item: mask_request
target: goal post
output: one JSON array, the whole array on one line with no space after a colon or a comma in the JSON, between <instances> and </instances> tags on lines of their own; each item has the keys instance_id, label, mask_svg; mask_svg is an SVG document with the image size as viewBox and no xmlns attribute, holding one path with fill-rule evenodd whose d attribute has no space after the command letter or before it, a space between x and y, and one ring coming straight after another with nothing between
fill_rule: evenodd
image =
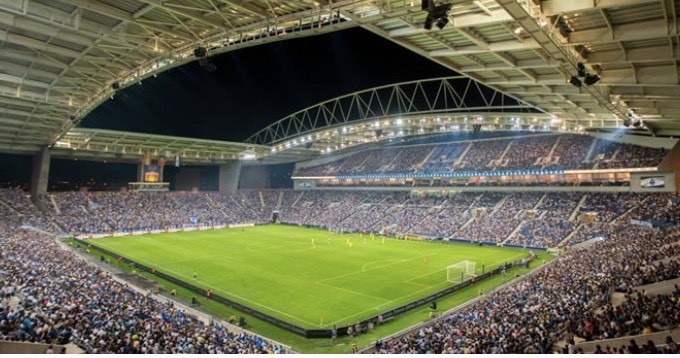
<instances>
[{"instance_id":1,"label":"goal post","mask_svg":"<svg viewBox=\"0 0 680 358\"><path fill-rule=\"evenodd\" d=\"M460 262L447 266L447 281L455 284L460 283L475 276L476 274L476 262L468 260L465 260Z\"/></svg>"}]
</instances>

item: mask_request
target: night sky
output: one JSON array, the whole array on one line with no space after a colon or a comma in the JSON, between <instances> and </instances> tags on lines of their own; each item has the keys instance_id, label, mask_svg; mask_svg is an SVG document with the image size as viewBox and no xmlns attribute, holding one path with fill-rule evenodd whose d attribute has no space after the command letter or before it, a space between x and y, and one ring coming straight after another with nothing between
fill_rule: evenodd
<instances>
[{"instance_id":1,"label":"night sky","mask_svg":"<svg viewBox=\"0 0 680 358\"><path fill-rule=\"evenodd\" d=\"M325 100L367 88L411 80L456 75L452 71L363 29L356 28L324 35L283 41L238 50L210 58L217 67L215 72L207 72L195 62L165 72L126 89L101 105L82 121L82 127L101 128L232 141L242 141L266 126L292 113Z\"/></svg>"},{"instance_id":2,"label":"night sky","mask_svg":"<svg viewBox=\"0 0 680 358\"><path fill-rule=\"evenodd\" d=\"M323 35L283 41L238 50L209 58L218 68L213 72L205 71L196 61L170 70L120 91L89 114L81 123L82 127L97 128L232 141L241 141L275 121L304 108L328 99L377 86L413 80L455 75L454 72L359 27ZM57 160L52 160L50 182L65 179L83 182L91 176L113 180L130 181L129 172L134 173L134 169L118 170L114 164L101 164L101 171L89 165ZM0 171L0 182L15 181L24 182L30 179L30 158L0 154L0 163L6 170ZM112 178L117 171L126 178Z\"/></svg>"}]
</instances>

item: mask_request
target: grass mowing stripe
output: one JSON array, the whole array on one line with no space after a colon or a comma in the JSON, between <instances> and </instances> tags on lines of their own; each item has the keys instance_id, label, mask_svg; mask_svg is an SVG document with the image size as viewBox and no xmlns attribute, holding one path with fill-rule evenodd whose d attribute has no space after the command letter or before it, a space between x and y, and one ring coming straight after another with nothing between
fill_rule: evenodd
<instances>
[{"instance_id":1,"label":"grass mowing stripe","mask_svg":"<svg viewBox=\"0 0 680 358\"><path fill-rule=\"evenodd\" d=\"M220 288L216 288L214 291L230 296L234 297L249 303L254 306L258 306L277 313L292 319L297 320L304 322L309 325L314 325L315 323L303 320L299 318L277 310L273 308L250 300L246 298ZM190 283L192 279L180 273L171 270L167 268L161 268L165 271L173 273L174 276L178 277L182 277L186 278ZM199 280L194 280L194 281L205 284L206 283Z\"/></svg>"},{"instance_id":2,"label":"grass mowing stripe","mask_svg":"<svg viewBox=\"0 0 680 358\"><path fill-rule=\"evenodd\" d=\"M387 310L405 304L408 298L415 300L448 286L444 276L438 277L447 265L469 259L488 266L493 262L508 262L524 253L518 249L489 247L461 244L443 244L397 240L367 240L363 244L358 234L335 235L329 244L326 239L329 234L324 231L300 227L275 225L241 229L213 230L94 240L111 251L146 265L159 267L185 278L197 271L202 283L216 292L225 292L236 301L263 310L281 319L312 328L318 328L317 320L321 314L326 322L345 324L353 323L350 319L360 320L374 315L377 309ZM344 239L355 242L353 247L345 244Z\"/></svg>"}]
</instances>

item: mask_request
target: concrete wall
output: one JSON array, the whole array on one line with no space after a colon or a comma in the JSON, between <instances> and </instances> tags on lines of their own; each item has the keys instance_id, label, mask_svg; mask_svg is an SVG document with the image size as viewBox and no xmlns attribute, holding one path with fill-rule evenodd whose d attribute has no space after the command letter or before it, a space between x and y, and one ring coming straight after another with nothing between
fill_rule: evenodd
<instances>
[{"instance_id":1,"label":"concrete wall","mask_svg":"<svg viewBox=\"0 0 680 358\"><path fill-rule=\"evenodd\" d=\"M637 145L645 147L672 149L678 142L678 138L653 137L649 136L627 135L626 134L606 133L589 132L587 134L594 137L613 141L623 143Z\"/></svg>"},{"instance_id":2,"label":"concrete wall","mask_svg":"<svg viewBox=\"0 0 680 358\"><path fill-rule=\"evenodd\" d=\"M675 145L657 167L659 171L675 173L673 182L676 189L680 187L680 177L679 173L680 165L680 142L675 144Z\"/></svg>"},{"instance_id":3,"label":"concrete wall","mask_svg":"<svg viewBox=\"0 0 680 358\"><path fill-rule=\"evenodd\" d=\"M237 160L233 160L219 166L219 191L226 193L233 193L237 191L238 187L239 180L241 173L241 162Z\"/></svg>"},{"instance_id":4,"label":"concrete wall","mask_svg":"<svg viewBox=\"0 0 680 358\"><path fill-rule=\"evenodd\" d=\"M41 343L18 342L8 341L0 341L0 354L44 354L47 349L49 345ZM59 345L53 345L53 351L57 354L59 354L65 346ZM70 354L83 352L80 350L76 352L72 350L67 349L66 353Z\"/></svg>"},{"instance_id":5,"label":"concrete wall","mask_svg":"<svg viewBox=\"0 0 680 358\"><path fill-rule=\"evenodd\" d=\"M201 179L201 172L200 168L182 167L181 169L175 176L174 190L179 191L191 191L196 190L200 187Z\"/></svg>"},{"instance_id":6,"label":"concrete wall","mask_svg":"<svg viewBox=\"0 0 680 358\"><path fill-rule=\"evenodd\" d=\"M675 174L672 172L650 172L648 173L637 173L631 174L630 185L631 191L640 192L676 192L677 185L676 184ZM641 179L646 178L652 177L662 177L664 182L664 187L662 188L641 187Z\"/></svg>"},{"instance_id":7,"label":"concrete wall","mask_svg":"<svg viewBox=\"0 0 680 358\"><path fill-rule=\"evenodd\" d=\"M50 164L50 154L48 146L43 146L38 153L34 155L32 164L31 185L30 192L32 196L39 194L46 194L48 185Z\"/></svg>"}]
</instances>

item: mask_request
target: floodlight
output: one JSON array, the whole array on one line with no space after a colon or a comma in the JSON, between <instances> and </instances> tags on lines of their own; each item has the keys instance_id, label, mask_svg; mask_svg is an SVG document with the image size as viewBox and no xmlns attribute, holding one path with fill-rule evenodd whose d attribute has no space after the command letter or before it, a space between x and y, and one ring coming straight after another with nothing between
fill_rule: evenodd
<instances>
[{"instance_id":1,"label":"floodlight","mask_svg":"<svg viewBox=\"0 0 680 358\"><path fill-rule=\"evenodd\" d=\"M585 76L584 83L589 86L592 85L593 85L600 81L600 77L597 75L592 75L588 74Z\"/></svg>"},{"instance_id":2,"label":"floodlight","mask_svg":"<svg viewBox=\"0 0 680 358\"><path fill-rule=\"evenodd\" d=\"M431 30L432 28L433 23L433 19L428 15L426 19L425 18L424 28L427 30Z\"/></svg>"},{"instance_id":3,"label":"floodlight","mask_svg":"<svg viewBox=\"0 0 680 358\"><path fill-rule=\"evenodd\" d=\"M578 71L578 76L581 77L586 77L587 75L586 69L584 64L579 62L577 65Z\"/></svg>"},{"instance_id":4,"label":"floodlight","mask_svg":"<svg viewBox=\"0 0 680 358\"><path fill-rule=\"evenodd\" d=\"M448 16L444 16L437 21L436 25L439 29L443 29L449 22Z\"/></svg>"},{"instance_id":5,"label":"floodlight","mask_svg":"<svg viewBox=\"0 0 680 358\"><path fill-rule=\"evenodd\" d=\"M200 58L205 57L207 54L207 50L203 47L196 47L193 52L195 57Z\"/></svg>"}]
</instances>

